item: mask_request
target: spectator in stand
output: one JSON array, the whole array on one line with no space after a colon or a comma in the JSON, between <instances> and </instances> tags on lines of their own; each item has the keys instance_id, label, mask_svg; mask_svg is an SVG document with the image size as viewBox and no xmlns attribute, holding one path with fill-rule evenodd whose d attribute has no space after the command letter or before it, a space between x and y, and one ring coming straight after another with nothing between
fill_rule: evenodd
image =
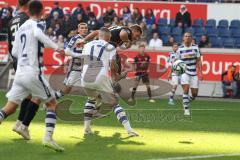
<instances>
[{"instance_id":1,"label":"spectator in stand","mask_svg":"<svg viewBox=\"0 0 240 160\"><path fill-rule=\"evenodd\" d=\"M78 14L80 14L84 17L83 18L87 20L87 17L85 17L85 12L82 6L83 5L79 3L77 7L74 11L72 15L74 19L76 19Z\"/></svg>"},{"instance_id":2,"label":"spectator in stand","mask_svg":"<svg viewBox=\"0 0 240 160\"><path fill-rule=\"evenodd\" d=\"M140 41L145 42L147 42L148 38L147 40L148 34L148 32L146 24L143 22L142 23L141 21L140 26L143 32L141 37Z\"/></svg>"},{"instance_id":3,"label":"spectator in stand","mask_svg":"<svg viewBox=\"0 0 240 160\"><path fill-rule=\"evenodd\" d=\"M139 9L140 8L135 8L132 15L131 20L132 18L132 23L135 23L140 24L142 22L143 18L143 17Z\"/></svg>"},{"instance_id":4,"label":"spectator in stand","mask_svg":"<svg viewBox=\"0 0 240 160\"><path fill-rule=\"evenodd\" d=\"M85 14L88 19L90 15L92 16L93 14L96 19L96 17L94 13L93 11L92 13L90 6L88 6L87 8L86 6L86 10Z\"/></svg>"},{"instance_id":5,"label":"spectator in stand","mask_svg":"<svg viewBox=\"0 0 240 160\"><path fill-rule=\"evenodd\" d=\"M96 30L98 29L98 21L96 19L95 15L92 13L89 14L89 19L87 23L88 24L88 28L89 32L93 32L91 31Z\"/></svg>"},{"instance_id":6,"label":"spectator in stand","mask_svg":"<svg viewBox=\"0 0 240 160\"><path fill-rule=\"evenodd\" d=\"M122 18L123 22L124 25L127 26L129 22L132 22L131 12L129 8L130 7L125 6L123 10Z\"/></svg>"},{"instance_id":7,"label":"spectator in stand","mask_svg":"<svg viewBox=\"0 0 240 160\"><path fill-rule=\"evenodd\" d=\"M199 45L200 48L211 48L211 43L210 43L207 35L202 35L201 38Z\"/></svg>"},{"instance_id":8,"label":"spectator in stand","mask_svg":"<svg viewBox=\"0 0 240 160\"><path fill-rule=\"evenodd\" d=\"M158 33L154 33L153 36L154 37L150 40L149 45L149 47L154 48L152 49L156 49L159 48L163 46L163 43L161 39L159 38Z\"/></svg>"},{"instance_id":9,"label":"spectator in stand","mask_svg":"<svg viewBox=\"0 0 240 160\"><path fill-rule=\"evenodd\" d=\"M54 12L58 12L59 16L59 18L63 18L64 16L63 10L60 8L59 3L60 2L54 2L54 5L51 11L51 17L55 16L54 15Z\"/></svg>"},{"instance_id":10,"label":"spectator in stand","mask_svg":"<svg viewBox=\"0 0 240 160\"><path fill-rule=\"evenodd\" d=\"M78 14L76 19L73 19L73 25L75 27L73 27L75 31L78 27L78 24L83 22L86 23L86 20L85 22L84 18L82 14Z\"/></svg>"},{"instance_id":11,"label":"spectator in stand","mask_svg":"<svg viewBox=\"0 0 240 160\"><path fill-rule=\"evenodd\" d=\"M77 34L77 30L73 30L71 31L70 31L66 39L65 44L68 44L70 42L71 38Z\"/></svg>"},{"instance_id":12,"label":"spectator in stand","mask_svg":"<svg viewBox=\"0 0 240 160\"><path fill-rule=\"evenodd\" d=\"M110 22L113 22L115 16L116 18L117 16L116 12L112 9L113 8L109 6L108 8L107 6L107 11L104 13L103 18L106 17L104 18L109 19Z\"/></svg>"},{"instance_id":13,"label":"spectator in stand","mask_svg":"<svg viewBox=\"0 0 240 160\"><path fill-rule=\"evenodd\" d=\"M173 45L175 42L174 38L171 36L170 37L169 35L168 40L166 44L166 46L173 46Z\"/></svg>"},{"instance_id":14,"label":"spectator in stand","mask_svg":"<svg viewBox=\"0 0 240 160\"><path fill-rule=\"evenodd\" d=\"M50 13L44 13L43 16L44 21L45 19L46 24L46 28L49 28L51 24L51 18Z\"/></svg>"},{"instance_id":15,"label":"spectator in stand","mask_svg":"<svg viewBox=\"0 0 240 160\"><path fill-rule=\"evenodd\" d=\"M5 6L1 9L0 13L1 23L2 24L1 27L0 31L4 33L7 33L9 21L12 19L12 15L13 9L7 4L9 3L5 3Z\"/></svg>"},{"instance_id":16,"label":"spectator in stand","mask_svg":"<svg viewBox=\"0 0 240 160\"><path fill-rule=\"evenodd\" d=\"M155 17L153 13L153 10L152 9L148 9L146 12L144 19L145 22L147 26L147 28L150 28L154 23L155 25Z\"/></svg>"},{"instance_id":17,"label":"spectator in stand","mask_svg":"<svg viewBox=\"0 0 240 160\"><path fill-rule=\"evenodd\" d=\"M63 36L66 37L67 37L68 33L73 29L73 25L70 13L66 13L63 20L61 30L63 31L61 31Z\"/></svg>"},{"instance_id":18,"label":"spectator in stand","mask_svg":"<svg viewBox=\"0 0 240 160\"><path fill-rule=\"evenodd\" d=\"M104 27L110 28L108 27L112 26L112 22L111 19L110 19L107 17L103 17L102 20L103 18Z\"/></svg>"},{"instance_id":19,"label":"spectator in stand","mask_svg":"<svg viewBox=\"0 0 240 160\"><path fill-rule=\"evenodd\" d=\"M61 33L61 27L59 23L56 23L54 28L53 29L54 36L58 37Z\"/></svg>"},{"instance_id":20,"label":"spectator in stand","mask_svg":"<svg viewBox=\"0 0 240 160\"><path fill-rule=\"evenodd\" d=\"M112 26L119 26L123 23L120 22L120 18L118 17L114 17L112 24Z\"/></svg>"},{"instance_id":21,"label":"spectator in stand","mask_svg":"<svg viewBox=\"0 0 240 160\"><path fill-rule=\"evenodd\" d=\"M181 5L180 7L180 11L176 14L175 22L175 26L177 26L183 28L190 27L191 25L191 16L189 12L188 12L186 7L185 5Z\"/></svg>"},{"instance_id":22,"label":"spectator in stand","mask_svg":"<svg viewBox=\"0 0 240 160\"><path fill-rule=\"evenodd\" d=\"M237 81L239 81L239 68L238 70L236 66L235 66L233 65L229 67L227 71L223 72L221 78L222 83L223 97L226 98L230 96L228 90L231 90L232 92L232 96L235 97L237 96L238 89L237 86Z\"/></svg>"},{"instance_id":23,"label":"spectator in stand","mask_svg":"<svg viewBox=\"0 0 240 160\"><path fill-rule=\"evenodd\" d=\"M64 39L63 35L59 35L58 38L57 45L62 48L64 48Z\"/></svg>"},{"instance_id":24,"label":"spectator in stand","mask_svg":"<svg viewBox=\"0 0 240 160\"><path fill-rule=\"evenodd\" d=\"M52 18L50 23L50 27L54 29L57 23L58 24L62 25L62 19L59 18L59 14L56 10L53 14L53 18Z\"/></svg>"},{"instance_id":25,"label":"spectator in stand","mask_svg":"<svg viewBox=\"0 0 240 160\"><path fill-rule=\"evenodd\" d=\"M151 36L153 35L153 34L158 32L158 29L157 24L153 24L151 27L151 33L152 31Z\"/></svg>"},{"instance_id":26,"label":"spectator in stand","mask_svg":"<svg viewBox=\"0 0 240 160\"><path fill-rule=\"evenodd\" d=\"M196 46L197 43L195 38L192 38L192 44L195 44Z\"/></svg>"},{"instance_id":27,"label":"spectator in stand","mask_svg":"<svg viewBox=\"0 0 240 160\"><path fill-rule=\"evenodd\" d=\"M54 36L53 28L49 27L46 32L46 34L51 40L56 41L56 36Z\"/></svg>"}]
</instances>

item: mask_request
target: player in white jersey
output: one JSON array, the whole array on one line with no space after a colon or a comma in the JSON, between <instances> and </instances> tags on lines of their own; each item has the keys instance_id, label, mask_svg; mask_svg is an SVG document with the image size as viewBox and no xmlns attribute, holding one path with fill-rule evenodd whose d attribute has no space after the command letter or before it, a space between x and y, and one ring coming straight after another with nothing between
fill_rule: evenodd
<instances>
[{"instance_id":1,"label":"player in white jersey","mask_svg":"<svg viewBox=\"0 0 240 160\"><path fill-rule=\"evenodd\" d=\"M104 27L99 30L99 40L95 40L90 42L85 45L83 50L84 62L82 77L82 84L87 95L95 99L101 96L102 104L109 107L109 109L113 109L113 110L116 115L119 122L123 125L127 132L129 136L138 136L131 127L126 115L123 109L118 103L117 97L115 96L112 85L112 80L109 74L110 67L112 72L112 77L116 80L123 77L117 73L116 55L116 50L114 46L109 43L111 36L111 32L106 28ZM90 123L93 115L94 105L88 101L85 106L84 113L84 133L87 134L91 133Z\"/></svg>"},{"instance_id":2,"label":"player in white jersey","mask_svg":"<svg viewBox=\"0 0 240 160\"><path fill-rule=\"evenodd\" d=\"M69 67L69 69L66 77L64 81L64 85L65 85L64 89L56 92L55 93L57 99L64 96L65 94L69 94L72 89L72 87L77 86L79 87L81 83L81 78L83 63L83 58L81 58L82 52L83 47L78 47L76 44L76 42L80 40L86 36L88 32L88 27L86 23L83 22L78 25L78 34L72 37L65 50L65 55L70 56L72 57L71 64ZM101 118L107 116L105 115L104 115L99 112L97 106L96 109L94 112L94 117L97 118ZM96 100L94 99L89 99L91 98L87 99L94 105L96 104Z\"/></svg>"},{"instance_id":3,"label":"player in white jersey","mask_svg":"<svg viewBox=\"0 0 240 160\"><path fill-rule=\"evenodd\" d=\"M201 54L199 49L197 45L193 44L192 43L192 37L191 33L186 32L183 37L183 44L178 48L177 53L176 59L179 59L185 62L187 66L185 73L181 75L181 83L183 90L183 99L184 115L188 116L190 115L189 104L189 98L194 99L198 94L198 86L199 84L198 79L198 75L201 81L203 79L202 70ZM193 96L189 97L189 91L190 87L192 95Z\"/></svg>"},{"instance_id":4,"label":"player in white jersey","mask_svg":"<svg viewBox=\"0 0 240 160\"><path fill-rule=\"evenodd\" d=\"M169 53L169 56L167 61L168 63L169 69L170 67L170 72L168 78L168 80L171 79L172 89L169 96L169 100L168 104L170 105L174 105L174 98L175 92L177 88L177 87L180 83L180 76L178 75L174 72L173 72L171 68L173 63L175 60L178 48L178 44L176 43L174 43L172 47L172 52Z\"/></svg>"},{"instance_id":5,"label":"player in white jersey","mask_svg":"<svg viewBox=\"0 0 240 160\"><path fill-rule=\"evenodd\" d=\"M56 112L55 114L56 103L53 91L45 79L42 74L42 53L41 49L43 45L54 49L64 54L64 50L60 48L45 35L42 30L42 26L38 22L41 18L43 11L43 4L39 1L31 1L29 4L30 19L25 22L19 29L16 34L12 52L13 56L18 59L17 69L14 80L11 90L7 94L8 102L0 111L0 122L4 120L8 116L12 114L16 111L17 107L24 98L31 94L32 96L31 101L38 105L41 103L41 99L45 101L47 106L45 122L46 124L46 129L45 136L43 140L44 146L48 147L57 151L63 151L64 149L57 144L52 138L56 122Z\"/></svg>"}]
</instances>

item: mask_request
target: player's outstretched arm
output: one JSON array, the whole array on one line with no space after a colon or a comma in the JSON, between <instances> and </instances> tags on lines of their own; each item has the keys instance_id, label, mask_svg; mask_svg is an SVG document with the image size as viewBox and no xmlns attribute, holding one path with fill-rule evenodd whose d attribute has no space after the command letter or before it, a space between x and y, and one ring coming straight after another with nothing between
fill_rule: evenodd
<instances>
[{"instance_id":1,"label":"player's outstretched arm","mask_svg":"<svg viewBox=\"0 0 240 160\"><path fill-rule=\"evenodd\" d=\"M73 52L70 48L66 48L65 50L65 54L66 56L70 56L74 58L82 58L83 56L84 55Z\"/></svg>"},{"instance_id":2,"label":"player's outstretched arm","mask_svg":"<svg viewBox=\"0 0 240 160\"><path fill-rule=\"evenodd\" d=\"M97 31L94 31L89 34L83 39L80 39L77 43L76 41L76 45L79 47L82 47L84 44L93 39L96 37L98 37L99 33L99 30L95 30Z\"/></svg>"},{"instance_id":3,"label":"player's outstretched arm","mask_svg":"<svg viewBox=\"0 0 240 160\"><path fill-rule=\"evenodd\" d=\"M60 49L57 44L52 41L49 37L45 35L41 29L37 27L35 27L34 30L34 35L40 42L44 44L45 47L49 47L55 50L56 50Z\"/></svg>"}]
</instances>

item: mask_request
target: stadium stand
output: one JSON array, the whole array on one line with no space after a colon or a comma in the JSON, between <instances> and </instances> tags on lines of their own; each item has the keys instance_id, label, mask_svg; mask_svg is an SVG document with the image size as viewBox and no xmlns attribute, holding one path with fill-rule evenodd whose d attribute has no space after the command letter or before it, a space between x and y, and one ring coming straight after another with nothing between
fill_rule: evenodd
<instances>
[{"instance_id":1,"label":"stadium stand","mask_svg":"<svg viewBox=\"0 0 240 160\"><path fill-rule=\"evenodd\" d=\"M240 19L235 19L231 21L224 19L217 22L215 19L209 19L205 21L202 19L194 19L191 27L185 28L180 28L175 26L175 19L170 19L162 18L154 20L155 16L151 17L155 23L151 25L146 25L146 16L142 15L142 13L135 14L127 13L132 15L127 17L129 18L124 18L124 15L116 15L113 10L109 9L109 13L98 19L96 18L94 14L90 9L90 7L82 8L80 3L78 4L79 10L73 13L67 12L61 19L60 15L57 20L54 20L54 13L56 16L57 12L62 13L61 8L57 10L53 8L51 14L45 15L47 27L46 32L54 41L58 42L60 38L64 37L64 41L67 42L76 32L76 27L79 22L87 22L91 31L98 29L103 26L107 26L112 23L116 25L130 25L136 23L143 23L147 26L146 30L146 37L148 37L143 40L149 42L154 32L158 32L162 40L164 45L167 45L168 40L171 35L174 38L175 42L181 43L182 38L180 38L184 32L190 32L193 36L197 43L200 41L202 35L207 35L213 47L222 48L222 47L231 48L240 48ZM13 9L9 8L2 8L0 11L0 39L2 40L7 39L4 37L7 31L6 27L7 21L9 21L14 13ZM216 0L191 0L188 2L216 2ZM4 13L7 11L11 12L10 17L6 17ZM109 21L105 16L111 16L112 21ZM218 0L218 2L223 2L225 1Z\"/></svg>"}]
</instances>

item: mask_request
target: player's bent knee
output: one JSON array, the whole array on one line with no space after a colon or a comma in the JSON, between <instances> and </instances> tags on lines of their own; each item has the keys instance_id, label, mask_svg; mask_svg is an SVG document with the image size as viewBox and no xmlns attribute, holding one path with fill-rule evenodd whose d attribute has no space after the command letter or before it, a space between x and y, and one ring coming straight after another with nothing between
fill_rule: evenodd
<instances>
[{"instance_id":1,"label":"player's bent knee","mask_svg":"<svg viewBox=\"0 0 240 160\"><path fill-rule=\"evenodd\" d=\"M40 105L41 101L40 99L36 98L31 98L31 101L36 104L39 105Z\"/></svg>"},{"instance_id":2,"label":"player's bent knee","mask_svg":"<svg viewBox=\"0 0 240 160\"><path fill-rule=\"evenodd\" d=\"M4 108L2 109L6 114L8 116L14 113L16 110L18 106L18 103L12 101L8 101Z\"/></svg>"},{"instance_id":3,"label":"player's bent knee","mask_svg":"<svg viewBox=\"0 0 240 160\"><path fill-rule=\"evenodd\" d=\"M47 109L55 110L56 106L56 102L55 99L51 99L51 100L45 103L47 107Z\"/></svg>"}]
</instances>

